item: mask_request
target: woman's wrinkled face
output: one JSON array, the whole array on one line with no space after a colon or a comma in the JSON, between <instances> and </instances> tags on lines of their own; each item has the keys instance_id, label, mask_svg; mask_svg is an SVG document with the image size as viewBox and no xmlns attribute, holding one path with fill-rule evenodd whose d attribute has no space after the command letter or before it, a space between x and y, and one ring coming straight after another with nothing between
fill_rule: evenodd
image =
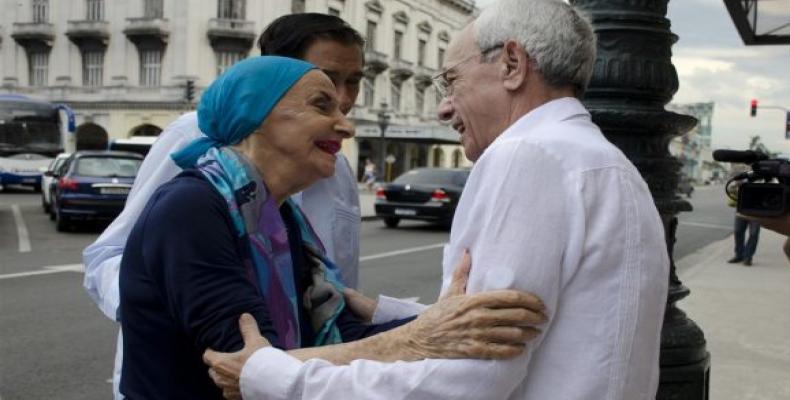
<instances>
[{"instance_id":1,"label":"woman's wrinkled face","mask_svg":"<svg viewBox=\"0 0 790 400\"><path fill-rule=\"evenodd\" d=\"M353 137L354 127L340 110L338 97L334 85L327 75L319 70L312 70L305 75L288 91L274 108L256 132L262 140L256 140L256 146L260 147L256 153L265 158L270 167L286 173L297 182L310 184L322 178L330 177L334 174L336 154L341 148L341 140Z\"/></svg>"}]
</instances>

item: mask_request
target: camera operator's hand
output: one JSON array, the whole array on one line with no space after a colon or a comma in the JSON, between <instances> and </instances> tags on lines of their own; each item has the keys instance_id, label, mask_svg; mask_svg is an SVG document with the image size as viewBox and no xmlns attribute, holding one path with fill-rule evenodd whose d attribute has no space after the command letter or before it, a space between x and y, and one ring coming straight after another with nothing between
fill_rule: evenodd
<instances>
[{"instance_id":1,"label":"camera operator's hand","mask_svg":"<svg viewBox=\"0 0 790 400\"><path fill-rule=\"evenodd\" d=\"M757 217L744 215L739 213L738 216L743 219L758 222L763 228L769 229L786 236L790 237L790 213L777 217Z\"/></svg>"},{"instance_id":2,"label":"camera operator's hand","mask_svg":"<svg viewBox=\"0 0 790 400\"><path fill-rule=\"evenodd\" d=\"M790 214L786 214L778 217L759 217L747 216L742 214L738 214L739 217L746 220L758 222L763 227L781 234L787 236L787 238L783 246L783 251L790 262Z\"/></svg>"}]
</instances>

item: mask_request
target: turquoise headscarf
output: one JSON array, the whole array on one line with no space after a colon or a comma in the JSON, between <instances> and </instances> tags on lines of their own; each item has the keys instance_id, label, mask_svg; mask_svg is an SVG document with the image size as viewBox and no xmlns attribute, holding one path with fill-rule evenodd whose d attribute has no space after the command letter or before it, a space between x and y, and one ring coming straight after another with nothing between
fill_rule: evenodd
<instances>
[{"instance_id":1,"label":"turquoise headscarf","mask_svg":"<svg viewBox=\"0 0 790 400\"><path fill-rule=\"evenodd\" d=\"M236 144L256 130L282 97L301 77L311 70L316 68L313 64L300 60L275 56L260 56L246 59L235 64L227 70L208 87L201 97L197 110L199 128L207 136L196 140L181 150L170 155L180 168L191 168L211 147L221 147Z\"/></svg>"}]
</instances>

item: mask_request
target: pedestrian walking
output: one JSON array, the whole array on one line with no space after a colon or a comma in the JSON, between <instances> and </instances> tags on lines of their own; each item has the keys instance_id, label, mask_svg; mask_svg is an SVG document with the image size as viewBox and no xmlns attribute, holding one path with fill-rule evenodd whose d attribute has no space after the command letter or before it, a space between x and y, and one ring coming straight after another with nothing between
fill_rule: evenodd
<instances>
[{"instance_id":1,"label":"pedestrian walking","mask_svg":"<svg viewBox=\"0 0 790 400\"><path fill-rule=\"evenodd\" d=\"M735 243L734 250L734 256L727 263L743 263L744 266L752 266L753 262L753 256L756 251L759 238L760 225L758 221L753 221L743 218L736 213L734 221L734 239ZM737 204L737 199L740 183L736 183L728 193L728 205L735 208ZM749 233L748 240L746 236L747 229Z\"/></svg>"}]
</instances>

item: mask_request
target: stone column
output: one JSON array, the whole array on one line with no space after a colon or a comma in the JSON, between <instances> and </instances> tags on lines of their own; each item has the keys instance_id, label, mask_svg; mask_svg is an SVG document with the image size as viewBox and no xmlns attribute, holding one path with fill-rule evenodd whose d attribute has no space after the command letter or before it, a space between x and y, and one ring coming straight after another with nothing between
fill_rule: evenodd
<instances>
[{"instance_id":1,"label":"stone column","mask_svg":"<svg viewBox=\"0 0 790 400\"><path fill-rule=\"evenodd\" d=\"M676 194L681 163L669 153L668 146L671 139L690 130L697 123L693 117L666 111L665 107L679 88L677 74L671 62L671 47L678 39L670 30L670 22L666 17L668 0L570 0L572 4L591 20L598 40L598 53L593 76L584 101L607 138L621 149L636 166L649 186L664 226L670 261L669 291L661 341L661 375L657 399L708 399L708 385L710 358L702 330L676 306L676 302L687 296L690 292L677 277L673 257L678 212L691 211L691 205Z\"/></svg>"}]
</instances>

